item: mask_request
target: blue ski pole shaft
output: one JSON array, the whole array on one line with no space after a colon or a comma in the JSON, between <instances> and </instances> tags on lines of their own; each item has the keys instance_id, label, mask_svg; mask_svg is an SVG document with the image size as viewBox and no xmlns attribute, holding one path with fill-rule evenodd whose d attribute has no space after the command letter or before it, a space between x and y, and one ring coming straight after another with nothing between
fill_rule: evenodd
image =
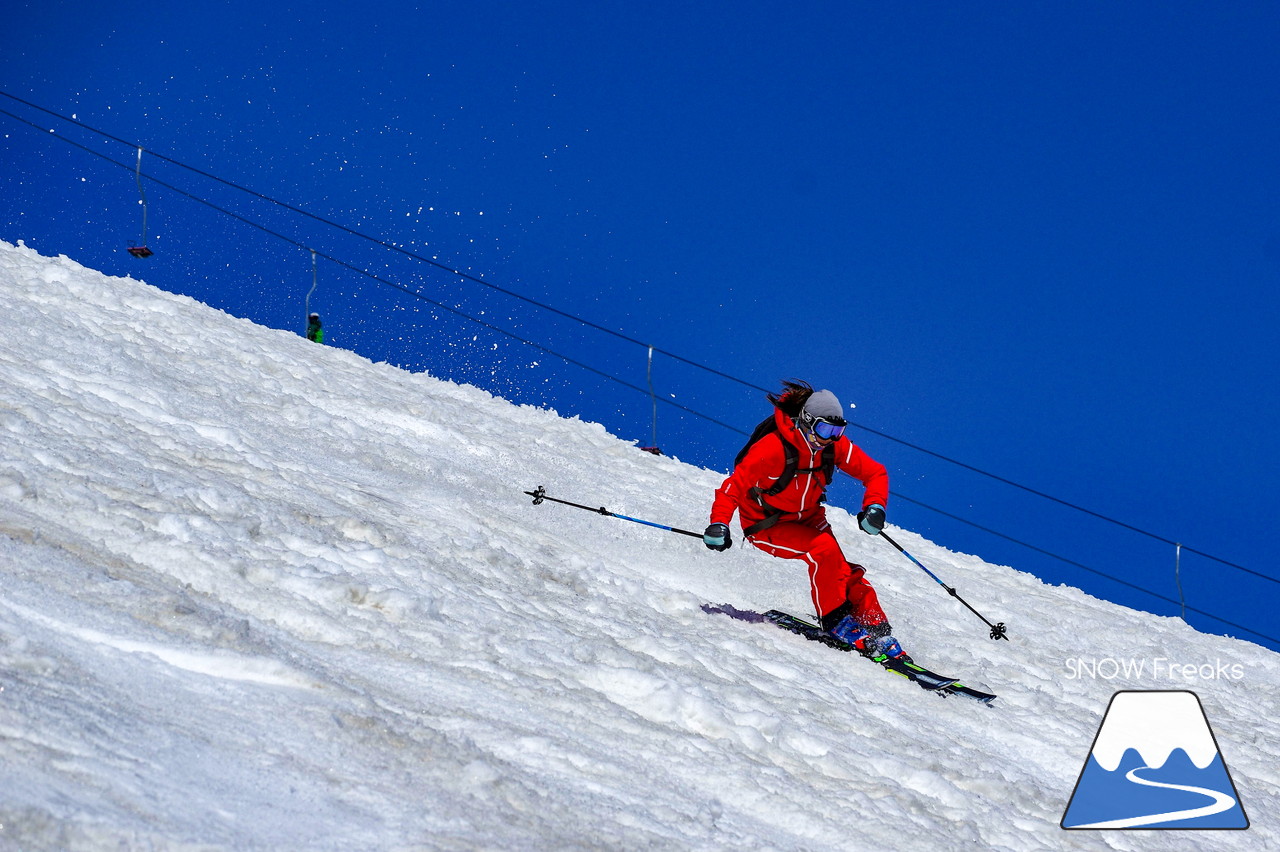
<instances>
[{"instance_id":1,"label":"blue ski pole shaft","mask_svg":"<svg viewBox=\"0 0 1280 852\"><path fill-rule=\"evenodd\" d=\"M547 496L544 487L540 486L533 491L524 491L526 495L531 496L535 505L541 504L545 500L582 509L608 517L612 517L664 530L675 533L702 539L704 534L681 529L666 525L614 513L602 507L594 508L565 500Z\"/></svg>"},{"instance_id":2,"label":"blue ski pole shaft","mask_svg":"<svg viewBox=\"0 0 1280 852\"><path fill-rule=\"evenodd\" d=\"M1005 624L1002 622L993 624L959 595L955 588L948 586L934 573L906 550L885 532L881 531L880 536L927 574L931 578L945 589L951 596L955 598L991 628L990 637L994 640L1003 639L1008 640Z\"/></svg>"}]
</instances>

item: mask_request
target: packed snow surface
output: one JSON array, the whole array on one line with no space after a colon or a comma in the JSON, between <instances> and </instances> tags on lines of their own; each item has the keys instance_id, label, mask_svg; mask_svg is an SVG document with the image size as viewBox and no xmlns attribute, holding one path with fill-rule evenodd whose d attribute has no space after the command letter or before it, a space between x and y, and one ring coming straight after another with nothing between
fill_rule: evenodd
<instances>
[{"instance_id":1,"label":"packed snow surface","mask_svg":"<svg viewBox=\"0 0 1280 852\"><path fill-rule=\"evenodd\" d=\"M536 507L522 492L543 485L549 495L698 531L723 474L647 454L596 425L364 359L238 319L186 298L0 242L0 848L7 850L172 849L736 849L1209 849L1199 832L1063 831L1058 825L1112 694L1119 689L1193 689L1200 697L1253 827L1211 834L1212 849L1280 848L1280 675L1276 654L1244 641L1200 634L1178 621L1124 608L938 547L896 527L897 540L991 617L1008 623L1011 642L991 642L982 624L885 542L863 534L842 508L830 513L848 556L866 566L905 646L922 663L1000 694L993 707L930 695L869 663L766 625L704 612L703 604L809 612L804 567L740 546L718 555L688 537L548 502ZM847 478L832 491L834 502L856 509L860 487Z\"/></svg>"}]
</instances>

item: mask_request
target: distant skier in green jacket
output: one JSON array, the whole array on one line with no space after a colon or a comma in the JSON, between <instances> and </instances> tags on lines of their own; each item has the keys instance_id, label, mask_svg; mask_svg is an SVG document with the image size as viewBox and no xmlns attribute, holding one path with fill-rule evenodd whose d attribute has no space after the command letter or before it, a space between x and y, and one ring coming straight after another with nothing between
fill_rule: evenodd
<instances>
[{"instance_id":1,"label":"distant skier in green jacket","mask_svg":"<svg viewBox=\"0 0 1280 852\"><path fill-rule=\"evenodd\" d=\"M320 343L324 343L324 333L319 313L312 312L308 318L308 326L306 332L307 339Z\"/></svg>"}]
</instances>

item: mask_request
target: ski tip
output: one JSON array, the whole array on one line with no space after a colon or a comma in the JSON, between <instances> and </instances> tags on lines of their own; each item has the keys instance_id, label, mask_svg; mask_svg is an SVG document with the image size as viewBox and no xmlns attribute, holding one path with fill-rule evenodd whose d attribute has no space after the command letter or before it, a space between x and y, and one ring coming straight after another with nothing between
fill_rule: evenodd
<instances>
[{"instance_id":1,"label":"ski tip","mask_svg":"<svg viewBox=\"0 0 1280 852\"><path fill-rule=\"evenodd\" d=\"M952 687L946 688L947 694L970 699L989 707L991 706L998 696L980 691L956 682Z\"/></svg>"}]
</instances>

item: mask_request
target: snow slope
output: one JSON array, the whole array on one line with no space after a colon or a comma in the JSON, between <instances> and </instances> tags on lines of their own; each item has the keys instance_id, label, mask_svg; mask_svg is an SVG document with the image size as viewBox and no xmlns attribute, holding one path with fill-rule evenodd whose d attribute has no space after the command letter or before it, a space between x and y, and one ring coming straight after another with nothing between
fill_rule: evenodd
<instances>
[{"instance_id":1,"label":"snow slope","mask_svg":"<svg viewBox=\"0 0 1280 852\"><path fill-rule=\"evenodd\" d=\"M686 537L554 504L532 505L527 489L685 528L700 530L720 474L643 453L593 424L507 403L478 390L387 367L235 318L183 297L0 242L0 849L1090 849L1203 849L1196 832L1064 832L1058 824L1114 690L1190 688L1200 695L1253 827L1211 836L1214 849L1255 849L1280 846L1275 804L1280 788L1280 681L1276 654L1246 642L1199 634L1176 620L1128 610L896 531L902 544L988 614L1008 623L1012 642L990 642L982 624L886 543L859 533L846 511L831 512L849 556L867 566L905 646L921 661L999 692L995 707L933 697L867 663L769 627L702 612L702 603L808 611L804 569L741 546L717 555ZM834 497L853 507L859 490L846 480Z\"/></svg>"}]
</instances>

